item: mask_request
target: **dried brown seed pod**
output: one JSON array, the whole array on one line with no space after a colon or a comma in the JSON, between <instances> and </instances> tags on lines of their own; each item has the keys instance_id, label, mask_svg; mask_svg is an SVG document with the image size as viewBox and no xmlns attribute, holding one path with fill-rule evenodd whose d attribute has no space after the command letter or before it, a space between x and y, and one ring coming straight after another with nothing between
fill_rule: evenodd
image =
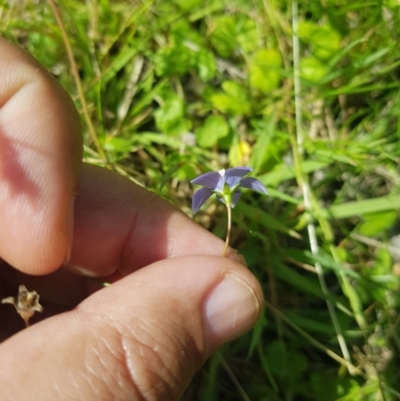
<instances>
[{"instance_id":1,"label":"dried brown seed pod","mask_svg":"<svg viewBox=\"0 0 400 401\"><path fill-rule=\"evenodd\" d=\"M39 302L39 294L35 291L28 291L24 285L20 285L18 295L17 297L9 297L2 299L1 303L4 304L8 303L14 305L18 314L22 317L27 327L29 326L29 319L33 316L35 312L42 312L43 308Z\"/></svg>"}]
</instances>

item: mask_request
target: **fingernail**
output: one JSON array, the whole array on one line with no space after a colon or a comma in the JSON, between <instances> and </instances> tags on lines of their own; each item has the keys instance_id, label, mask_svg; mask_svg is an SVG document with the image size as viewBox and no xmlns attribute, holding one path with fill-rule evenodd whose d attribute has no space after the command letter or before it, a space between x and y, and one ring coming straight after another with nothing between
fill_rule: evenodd
<instances>
[{"instance_id":1,"label":"fingernail","mask_svg":"<svg viewBox=\"0 0 400 401\"><path fill-rule=\"evenodd\" d=\"M232 340L248 331L254 324L257 319L260 308L260 304L253 290L240 278L229 273L213 290L205 302L204 307L204 323L206 343L209 354L223 344Z\"/></svg>"},{"instance_id":2,"label":"fingernail","mask_svg":"<svg viewBox=\"0 0 400 401\"><path fill-rule=\"evenodd\" d=\"M65 269L75 274L81 275L82 276L91 278L95 278L99 277L99 274L92 270L87 269L83 267L78 266L75 264L66 264L65 267Z\"/></svg>"},{"instance_id":3,"label":"fingernail","mask_svg":"<svg viewBox=\"0 0 400 401\"><path fill-rule=\"evenodd\" d=\"M227 256L228 258L245 266L245 267L249 267L247 265L247 263L243 255L239 254L236 250L232 249Z\"/></svg>"},{"instance_id":4,"label":"fingernail","mask_svg":"<svg viewBox=\"0 0 400 401\"><path fill-rule=\"evenodd\" d=\"M74 223L74 198L73 196L68 207L66 218L67 241L66 248L66 254L64 260L64 264L66 264L69 262L71 255L73 239Z\"/></svg>"}]
</instances>

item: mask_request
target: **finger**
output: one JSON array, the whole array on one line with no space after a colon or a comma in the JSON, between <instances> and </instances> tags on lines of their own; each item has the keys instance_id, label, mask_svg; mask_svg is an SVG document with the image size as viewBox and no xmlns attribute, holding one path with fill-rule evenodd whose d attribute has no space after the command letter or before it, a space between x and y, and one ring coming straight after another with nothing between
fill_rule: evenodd
<instances>
[{"instance_id":1,"label":"finger","mask_svg":"<svg viewBox=\"0 0 400 401\"><path fill-rule=\"evenodd\" d=\"M89 275L106 276L117 271L124 275L158 260L179 256L207 254L212 255L221 255L224 247L223 241L195 223L173 205L116 173L94 166L84 165L81 178L80 191L76 199L74 241L71 259L71 266ZM229 256L236 258L235 253L231 252Z\"/></svg>"},{"instance_id":2,"label":"finger","mask_svg":"<svg viewBox=\"0 0 400 401\"><path fill-rule=\"evenodd\" d=\"M79 117L72 102L54 78L29 55L0 38L0 223L0 257L20 270L32 274L41 274L48 273L56 269L69 258L72 238L73 212L73 195L77 185L81 158L81 142Z\"/></svg>"},{"instance_id":3,"label":"finger","mask_svg":"<svg viewBox=\"0 0 400 401\"><path fill-rule=\"evenodd\" d=\"M75 400L107 400L178 400L195 372L200 368L207 356L222 344L242 334L253 326L259 314L262 296L258 282L246 268L226 258L206 256L190 256L173 258L155 263L92 295L75 310L43 321L9 339L0 346L0 359L4 368L0 372L0 390L4 399L23 400L29 395L30 399L50 400L59 399L61 394L64 401Z\"/></svg>"}]
</instances>

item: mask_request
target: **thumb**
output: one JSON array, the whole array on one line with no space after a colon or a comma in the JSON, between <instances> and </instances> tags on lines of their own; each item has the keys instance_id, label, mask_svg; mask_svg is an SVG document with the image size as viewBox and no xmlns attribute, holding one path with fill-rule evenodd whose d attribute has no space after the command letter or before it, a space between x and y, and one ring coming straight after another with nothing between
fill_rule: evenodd
<instances>
[{"instance_id":1,"label":"thumb","mask_svg":"<svg viewBox=\"0 0 400 401\"><path fill-rule=\"evenodd\" d=\"M0 391L4 399L23 400L28 399L53 400L106 400L179 400L194 374L215 349L250 329L259 315L262 295L258 282L246 268L229 259L210 256L191 256L163 260L139 270L116 283L93 294L73 311L45 320L11 338L0 346L0 358L3 368L0 372Z\"/></svg>"}]
</instances>

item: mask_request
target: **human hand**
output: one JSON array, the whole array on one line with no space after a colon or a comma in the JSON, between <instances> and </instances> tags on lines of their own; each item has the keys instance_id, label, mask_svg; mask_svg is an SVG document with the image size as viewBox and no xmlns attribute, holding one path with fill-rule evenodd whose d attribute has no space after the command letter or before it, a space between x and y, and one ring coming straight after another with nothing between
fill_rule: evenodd
<instances>
[{"instance_id":1,"label":"human hand","mask_svg":"<svg viewBox=\"0 0 400 401\"><path fill-rule=\"evenodd\" d=\"M106 169L81 164L81 143L79 117L72 102L55 80L28 55L0 38L0 256L14 269L3 263L0 267L0 298L16 294L19 283L39 293L44 307L43 320L4 341L0 346L0 393L4 400L145 400L177 400L208 356L220 346L250 329L259 315L263 294L254 276L240 263L240 258L231 251L228 258L220 258L224 243L168 203L128 180ZM4 337L24 324L10 307L4 304L0 309L1 332ZM111 286L100 289L93 277L114 282Z\"/></svg>"}]
</instances>

